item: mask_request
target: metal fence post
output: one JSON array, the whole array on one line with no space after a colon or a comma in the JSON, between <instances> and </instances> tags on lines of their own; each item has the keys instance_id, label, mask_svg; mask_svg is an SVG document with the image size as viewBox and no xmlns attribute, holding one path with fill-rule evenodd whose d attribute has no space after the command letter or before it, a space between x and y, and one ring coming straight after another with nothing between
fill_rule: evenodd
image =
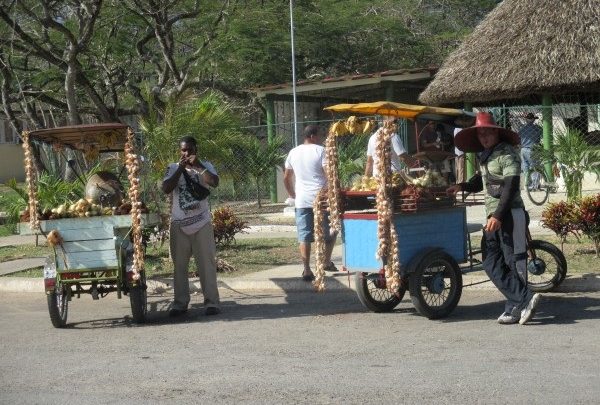
<instances>
[{"instance_id":1,"label":"metal fence post","mask_svg":"<svg viewBox=\"0 0 600 405\"><path fill-rule=\"evenodd\" d=\"M275 136L274 133L275 118L274 107L274 101L267 96L265 101L266 105L267 133L267 140L269 143L272 142ZM270 199L272 203L277 203L277 168L273 168L271 175L269 177L269 185Z\"/></svg>"}]
</instances>

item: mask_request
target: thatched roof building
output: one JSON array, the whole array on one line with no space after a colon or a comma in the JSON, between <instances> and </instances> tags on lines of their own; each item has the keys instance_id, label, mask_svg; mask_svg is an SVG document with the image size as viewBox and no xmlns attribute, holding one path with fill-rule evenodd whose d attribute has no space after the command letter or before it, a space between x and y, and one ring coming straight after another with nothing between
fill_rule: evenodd
<instances>
[{"instance_id":1,"label":"thatched roof building","mask_svg":"<svg viewBox=\"0 0 600 405\"><path fill-rule=\"evenodd\" d=\"M493 100L503 100L519 98L529 95L600 92L600 0L504 0L479 24L471 35L447 58L434 79L420 95L419 100L425 104L432 105L463 103L489 104Z\"/></svg>"}]
</instances>

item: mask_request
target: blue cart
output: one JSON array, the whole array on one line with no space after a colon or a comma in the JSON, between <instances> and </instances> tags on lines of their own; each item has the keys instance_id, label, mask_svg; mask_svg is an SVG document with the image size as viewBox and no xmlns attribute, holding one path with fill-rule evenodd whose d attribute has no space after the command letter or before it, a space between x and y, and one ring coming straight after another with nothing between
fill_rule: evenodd
<instances>
[{"instance_id":1,"label":"blue cart","mask_svg":"<svg viewBox=\"0 0 600 405\"><path fill-rule=\"evenodd\" d=\"M373 213L345 213L342 217L343 264L348 271L355 272L356 289L360 300L367 308L375 312L383 312L390 311L398 305L409 287L412 301L419 313L431 319L445 317L455 308L459 301L462 289L462 274L458 263L466 263L469 256L465 207L450 207L442 209L410 213L395 213L393 220L398 237L399 255L401 266L401 285L397 292L389 292L386 287L382 261L377 259L375 255L379 241L377 235L377 215Z\"/></svg>"},{"instance_id":2,"label":"blue cart","mask_svg":"<svg viewBox=\"0 0 600 405\"><path fill-rule=\"evenodd\" d=\"M478 255L485 256L485 247L475 249L471 247L469 235L482 229L480 224L467 224L466 209L463 205L431 210L395 213L393 219L398 238L401 282L398 290L392 292L387 289L382 260L375 259L378 245L376 213L345 212L342 217L343 264L346 270L355 273L355 285L360 302L373 312L390 312L399 304L408 289L413 304L419 313L430 319L442 318L450 314L460 301L463 285L462 274L482 270L473 263L481 263L474 257ZM540 292L551 291L563 281L567 272L567 263L563 254L557 247L545 241L528 239L528 251L527 280L532 290Z\"/></svg>"}]
</instances>

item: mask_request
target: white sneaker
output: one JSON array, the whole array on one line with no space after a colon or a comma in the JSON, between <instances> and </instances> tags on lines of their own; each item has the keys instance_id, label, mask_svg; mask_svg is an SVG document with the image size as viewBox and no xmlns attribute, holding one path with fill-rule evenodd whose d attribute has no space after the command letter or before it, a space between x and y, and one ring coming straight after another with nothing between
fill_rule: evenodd
<instances>
[{"instance_id":1,"label":"white sneaker","mask_svg":"<svg viewBox=\"0 0 600 405\"><path fill-rule=\"evenodd\" d=\"M535 313L536 308L540 300L542 295L538 293L537 293L532 296L532 297L527 305L521 312L521 316L519 322L522 326L523 325L531 319Z\"/></svg>"},{"instance_id":2,"label":"white sneaker","mask_svg":"<svg viewBox=\"0 0 600 405\"><path fill-rule=\"evenodd\" d=\"M501 316L497 319L497 323L505 325L510 324L515 324L519 322L520 318L521 317L505 312L500 315Z\"/></svg>"}]
</instances>

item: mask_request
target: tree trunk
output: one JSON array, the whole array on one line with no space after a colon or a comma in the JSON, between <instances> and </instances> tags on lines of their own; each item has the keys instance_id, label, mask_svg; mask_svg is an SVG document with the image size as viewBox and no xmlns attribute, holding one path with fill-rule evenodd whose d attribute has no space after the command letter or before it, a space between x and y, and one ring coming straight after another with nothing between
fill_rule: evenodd
<instances>
[{"instance_id":1,"label":"tree trunk","mask_svg":"<svg viewBox=\"0 0 600 405\"><path fill-rule=\"evenodd\" d=\"M65 93L68 109L68 121L70 125L77 125L81 124L81 118L78 110L76 93L76 89L75 85L77 73L74 60L70 60L68 66L65 78Z\"/></svg>"}]
</instances>

